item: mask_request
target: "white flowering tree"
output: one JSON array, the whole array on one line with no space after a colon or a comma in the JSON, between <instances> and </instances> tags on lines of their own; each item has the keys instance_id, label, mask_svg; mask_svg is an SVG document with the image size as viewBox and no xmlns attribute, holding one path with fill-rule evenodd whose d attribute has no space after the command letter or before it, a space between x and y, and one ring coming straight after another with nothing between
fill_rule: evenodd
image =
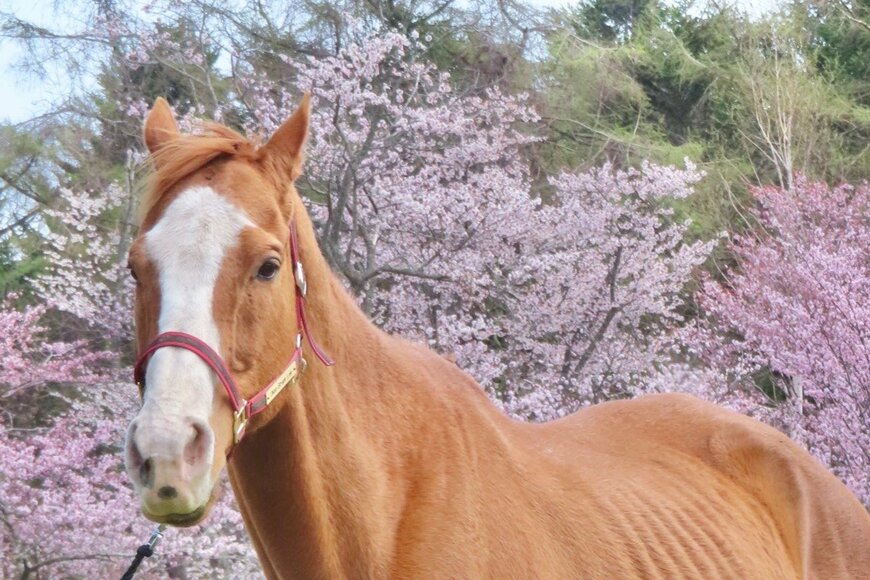
<instances>
[{"instance_id":1,"label":"white flowering tree","mask_svg":"<svg viewBox=\"0 0 870 580\"><path fill-rule=\"evenodd\" d=\"M516 416L540 420L562 415L583 404L640 393L668 357L664 336L680 319L681 294L692 270L709 253L710 244L685 242L686 225L674 222L667 203L690 194L698 172L645 165L639 170L616 171L609 167L557 176L548 183L533 183L523 149L536 139L528 129L538 118L525 96L510 96L494 89L475 95L455 93L448 77L421 58L422 41L414 35L358 33L334 56L284 64L286 78L296 79L293 87L279 85L251 65L235 78L236 96L214 110L215 117L244 119L250 131L268 132L284 119L304 89L313 94L314 112L305 173L299 183L317 225L321 246L330 262L378 325L431 345L480 380L496 402ZM95 381L54 425L37 436L17 437L13 424L0 434L6 477L0 484L0 502L17 508L4 516L11 532L0 556L4 573L20 575L29 570L102 575L116 572L147 534L119 465L121 432L136 403L133 386L119 385L116 376ZM47 303L115 338L130 335L129 291L124 270L125 220L106 221L106 215L127 215L130 188L112 186L100 191L63 191L68 203L54 214L47 249L52 264L38 286ZM246 543L237 511L226 503L199 529L172 531L149 570L219 576L252 574L257 565ZM143 66L151 59L184 59L160 47L160 35L152 36L130 55L131 68ZM74 545L61 536L44 538L59 525L87 536ZM142 113L132 98L124 114ZM118 363L121 378L129 370Z\"/></svg>"}]
</instances>

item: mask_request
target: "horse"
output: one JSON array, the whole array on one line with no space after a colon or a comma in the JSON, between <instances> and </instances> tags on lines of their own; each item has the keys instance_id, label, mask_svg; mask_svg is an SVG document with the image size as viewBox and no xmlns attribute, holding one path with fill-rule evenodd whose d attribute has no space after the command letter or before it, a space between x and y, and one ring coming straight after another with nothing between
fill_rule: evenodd
<instances>
[{"instance_id":1,"label":"horse","mask_svg":"<svg viewBox=\"0 0 870 580\"><path fill-rule=\"evenodd\" d=\"M125 463L145 518L184 527L202 522L214 503L220 474L225 466L245 524L267 578L498 578L694 578L823 579L870 578L870 515L846 487L805 451L773 427L686 395L662 394L604 403L545 424L520 423L499 412L474 380L455 364L424 347L384 332L369 321L333 273L319 248L312 222L293 183L302 173L311 106L307 94L298 108L262 146L217 123L196 134L182 134L165 99L158 99L144 122L144 138L154 169L141 202L140 230L129 251L129 266L136 283L134 312L139 353L135 375L144 402L127 431Z\"/></svg>"}]
</instances>

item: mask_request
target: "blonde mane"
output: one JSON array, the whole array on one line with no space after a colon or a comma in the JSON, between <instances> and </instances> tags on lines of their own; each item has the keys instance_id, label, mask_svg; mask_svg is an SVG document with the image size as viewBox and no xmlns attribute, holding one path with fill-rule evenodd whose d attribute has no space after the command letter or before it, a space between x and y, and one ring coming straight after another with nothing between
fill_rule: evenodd
<instances>
[{"instance_id":1,"label":"blonde mane","mask_svg":"<svg viewBox=\"0 0 870 580\"><path fill-rule=\"evenodd\" d=\"M254 160L258 158L258 144L227 127L218 123L203 123L198 133L174 135L155 152L147 158L151 169L144 182L144 190L138 212L139 224L170 187L220 157L234 157Z\"/></svg>"}]
</instances>

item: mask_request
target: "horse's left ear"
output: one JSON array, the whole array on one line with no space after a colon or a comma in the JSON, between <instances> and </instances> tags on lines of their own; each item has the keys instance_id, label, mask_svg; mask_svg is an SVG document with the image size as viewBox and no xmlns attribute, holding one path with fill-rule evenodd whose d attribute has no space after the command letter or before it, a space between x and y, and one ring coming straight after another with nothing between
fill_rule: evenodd
<instances>
[{"instance_id":1,"label":"horse's left ear","mask_svg":"<svg viewBox=\"0 0 870 580\"><path fill-rule=\"evenodd\" d=\"M290 118L284 122L261 150L264 158L271 162L275 168L287 176L291 181L296 179L301 173L304 157L304 145L307 137L310 114L310 94L306 91L298 108Z\"/></svg>"},{"instance_id":2,"label":"horse's left ear","mask_svg":"<svg viewBox=\"0 0 870 580\"><path fill-rule=\"evenodd\" d=\"M179 135L179 130L173 114L167 101L162 97L158 97L145 120L143 134L144 132L144 141L150 153L154 154L166 143Z\"/></svg>"}]
</instances>

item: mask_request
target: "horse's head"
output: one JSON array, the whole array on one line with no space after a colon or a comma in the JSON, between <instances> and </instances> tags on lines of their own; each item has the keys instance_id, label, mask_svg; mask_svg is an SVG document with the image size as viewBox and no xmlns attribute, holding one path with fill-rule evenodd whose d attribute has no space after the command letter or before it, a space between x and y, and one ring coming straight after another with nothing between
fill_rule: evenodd
<instances>
[{"instance_id":1,"label":"horse's head","mask_svg":"<svg viewBox=\"0 0 870 580\"><path fill-rule=\"evenodd\" d=\"M167 103L160 98L145 121L145 142L152 156L154 172L144 199L140 231L130 250L129 265L137 281L135 315L140 353L160 334L173 331L194 336L218 354L235 381L240 398L249 399L278 374L293 353L296 324L295 291L287 227L295 211L304 211L292 183L300 172L309 116L308 98L264 146L258 147L225 127L214 125L202 135L181 135ZM202 520L215 499L215 485L234 441L234 401L204 357L182 348L161 348L153 352L142 367L143 406L128 429L125 461L146 518L176 525L192 525Z\"/></svg>"}]
</instances>

